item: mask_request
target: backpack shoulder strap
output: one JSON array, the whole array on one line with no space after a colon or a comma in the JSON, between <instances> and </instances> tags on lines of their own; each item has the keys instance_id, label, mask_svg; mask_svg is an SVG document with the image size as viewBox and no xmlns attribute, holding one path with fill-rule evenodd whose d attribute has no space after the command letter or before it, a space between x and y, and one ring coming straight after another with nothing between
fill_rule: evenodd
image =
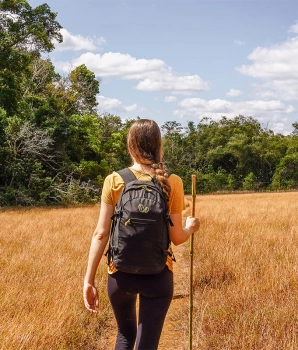
<instances>
[{"instance_id":1,"label":"backpack shoulder strap","mask_svg":"<svg viewBox=\"0 0 298 350\"><path fill-rule=\"evenodd\" d=\"M135 180L136 180L136 178L133 172L128 168L125 168L116 172L121 176L125 183L126 184Z\"/></svg>"},{"instance_id":2,"label":"backpack shoulder strap","mask_svg":"<svg viewBox=\"0 0 298 350\"><path fill-rule=\"evenodd\" d=\"M136 180L136 176L134 174L131 169L127 168L125 168L118 171L117 172L122 178L126 184L135 180ZM168 178L173 173L167 170Z\"/></svg>"}]
</instances>

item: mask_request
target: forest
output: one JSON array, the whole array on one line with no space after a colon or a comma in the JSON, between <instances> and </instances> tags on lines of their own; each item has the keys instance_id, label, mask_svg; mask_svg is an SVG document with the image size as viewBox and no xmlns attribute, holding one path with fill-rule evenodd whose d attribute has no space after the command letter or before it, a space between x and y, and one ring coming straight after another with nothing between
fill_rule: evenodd
<instances>
[{"instance_id":1,"label":"forest","mask_svg":"<svg viewBox=\"0 0 298 350\"><path fill-rule=\"evenodd\" d=\"M99 201L101 190L105 176L130 164L130 159L126 150L126 136L133 119L124 119L118 115L100 114L96 97L100 92L100 85L93 72L82 64L63 76L57 73L48 55L54 48L54 42L62 42L61 26L56 20L57 15L45 4L32 8L27 1L3 0L0 4L0 207L17 206L69 205ZM170 171L179 175L183 180L186 193L190 191L191 174L197 174L197 193L291 190L298 188L298 121L293 123L291 135L275 134L272 130L265 128L252 116L238 115L231 119L224 116L218 121L204 118L197 123L189 122L184 126L176 121L169 121L161 125L165 163Z\"/></svg>"}]
</instances>

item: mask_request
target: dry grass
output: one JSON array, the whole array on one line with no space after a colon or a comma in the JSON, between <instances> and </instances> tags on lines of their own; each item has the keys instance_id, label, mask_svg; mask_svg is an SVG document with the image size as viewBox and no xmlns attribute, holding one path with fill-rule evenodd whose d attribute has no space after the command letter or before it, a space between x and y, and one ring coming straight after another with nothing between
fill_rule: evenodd
<instances>
[{"instance_id":1,"label":"dry grass","mask_svg":"<svg viewBox=\"0 0 298 350\"><path fill-rule=\"evenodd\" d=\"M199 233L195 236L194 279L194 300L193 349L205 350L216 349L223 350L244 349L267 350L298 349L298 314L296 308L298 304L298 192L287 193L278 193L198 196L197 211L202 223ZM0 294L1 301L0 348L4 350L17 349L105 349L112 318L106 295L106 268L103 260L98 273L101 294L101 311L95 318L85 310L82 300L82 282L86 264L91 235L97 220L99 206L68 209L38 209L0 212L0 275L1 279ZM174 348L187 350L188 322L188 299L181 303L182 309L171 317L181 332L181 348L177 348L173 339ZM188 262L188 243L185 247L185 258ZM175 268L184 263L180 260Z\"/></svg>"},{"instance_id":2,"label":"dry grass","mask_svg":"<svg viewBox=\"0 0 298 350\"><path fill-rule=\"evenodd\" d=\"M106 268L103 263L99 270L98 280L102 280L101 287L101 311L98 317L93 317L85 310L82 300L82 286L91 236L98 217L99 206L91 207L64 209L38 209L0 212L0 270L1 282L0 291L1 305L0 348L4 350L39 349L102 349L102 333L111 315L105 291Z\"/></svg>"},{"instance_id":3,"label":"dry grass","mask_svg":"<svg viewBox=\"0 0 298 350\"><path fill-rule=\"evenodd\" d=\"M273 350L298 349L298 240L298 192L286 193L248 194L208 196L198 197L197 212L201 219L202 225L199 233L195 236L194 281L193 341L194 349L206 350L213 349L227 350L238 349ZM185 307L174 318L184 325L184 344L188 344L188 306L185 302ZM185 250L185 258L187 259L188 245Z\"/></svg>"}]
</instances>

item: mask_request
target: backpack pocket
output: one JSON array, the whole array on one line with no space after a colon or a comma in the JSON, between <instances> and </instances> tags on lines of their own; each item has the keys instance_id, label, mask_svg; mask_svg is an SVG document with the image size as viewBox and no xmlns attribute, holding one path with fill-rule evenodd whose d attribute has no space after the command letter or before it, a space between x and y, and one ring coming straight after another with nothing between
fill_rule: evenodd
<instances>
[{"instance_id":1,"label":"backpack pocket","mask_svg":"<svg viewBox=\"0 0 298 350\"><path fill-rule=\"evenodd\" d=\"M157 223L157 220L151 219L134 218L129 218L129 219L125 221L124 225L126 226L131 225L153 225Z\"/></svg>"}]
</instances>

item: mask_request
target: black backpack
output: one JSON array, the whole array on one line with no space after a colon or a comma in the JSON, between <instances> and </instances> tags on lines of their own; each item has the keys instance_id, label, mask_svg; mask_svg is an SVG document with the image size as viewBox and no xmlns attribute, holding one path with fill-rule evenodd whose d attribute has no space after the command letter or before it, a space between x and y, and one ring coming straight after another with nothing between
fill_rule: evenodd
<instances>
[{"instance_id":1,"label":"black backpack","mask_svg":"<svg viewBox=\"0 0 298 350\"><path fill-rule=\"evenodd\" d=\"M170 244L169 225L173 225L169 215L167 201L158 182L154 177L149 181L142 181L141 178L136 178L134 173L128 168L117 171L124 181L125 185L116 206L114 214L111 218L112 222L110 237L109 248L106 254L108 257L108 265L112 259L116 268L120 271L136 274L155 274L161 272L164 268L169 254L168 249Z\"/></svg>"}]
</instances>

